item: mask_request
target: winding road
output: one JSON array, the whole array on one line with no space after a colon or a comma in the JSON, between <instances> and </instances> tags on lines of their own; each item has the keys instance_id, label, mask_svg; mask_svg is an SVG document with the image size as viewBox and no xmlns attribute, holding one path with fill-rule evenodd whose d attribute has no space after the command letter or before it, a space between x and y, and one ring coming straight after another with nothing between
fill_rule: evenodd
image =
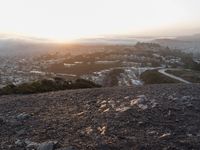
<instances>
[{"instance_id":1,"label":"winding road","mask_svg":"<svg viewBox=\"0 0 200 150\"><path fill-rule=\"evenodd\" d=\"M168 69L165 68L163 69L158 70L158 72L163 74L164 75L179 81L187 84L191 84L192 83L188 81L174 75L167 73L166 72Z\"/></svg>"}]
</instances>

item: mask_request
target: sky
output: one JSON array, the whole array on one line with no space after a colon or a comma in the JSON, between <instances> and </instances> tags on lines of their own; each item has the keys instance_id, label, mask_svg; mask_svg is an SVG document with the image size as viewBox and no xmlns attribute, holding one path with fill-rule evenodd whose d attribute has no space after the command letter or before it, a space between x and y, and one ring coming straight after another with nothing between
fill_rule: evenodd
<instances>
[{"instance_id":1,"label":"sky","mask_svg":"<svg viewBox=\"0 0 200 150\"><path fill-rule=\"evenodd\" d=\"M152 36L175 36L200 33L200 0L0 0L0 34L16 34L59 40L61 41L92 37L116 35Z\"/></svg>"}]
</instances>

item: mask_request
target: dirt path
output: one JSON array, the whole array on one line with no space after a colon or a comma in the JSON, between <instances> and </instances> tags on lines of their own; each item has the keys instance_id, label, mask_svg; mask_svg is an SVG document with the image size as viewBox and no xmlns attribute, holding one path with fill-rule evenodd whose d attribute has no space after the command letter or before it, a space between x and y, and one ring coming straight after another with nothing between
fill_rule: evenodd
<instances>
[{"instance_id":1,"label":"dirt path","mask_svg":"<svg viewBox=\"0 0 200 150\"><path fill-rule=\"evenodd\" d=\"M159 69L161 70L157 70L164 75L179 81L183 83L190 84L192 83L188 81L174 75L173 75L165 72L169 69Z\"/></svg>"}]
</instances>

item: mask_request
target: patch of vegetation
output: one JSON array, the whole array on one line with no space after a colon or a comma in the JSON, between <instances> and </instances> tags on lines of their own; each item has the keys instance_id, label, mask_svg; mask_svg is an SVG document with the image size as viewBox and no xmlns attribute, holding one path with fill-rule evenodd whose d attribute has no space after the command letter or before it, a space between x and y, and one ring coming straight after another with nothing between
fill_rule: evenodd
<instances>
[{"instance_id":1,"label":"patch of vegetation","mask_svg":"<svg viewBox=\"0 0 200 150\"><path fill-rule=\"evenodd\" d=\"M122 65L118 62L117 62L110 64L97 64L93 61L91 62L84 62L81 64L77 64L73 66L69 67L71 68L66 68L63 63L55 64L51 65L49 69L48 70L48 71L58 73L64 73L69 74L82 75L91 73L96 72L103 70L112 68L116 67L120 67Z\"/></svg>"},{"instance_id":2,"label":"patch of vegetation","mask_svg":"<svg viewBox=\"0 0 200 150\"><path fill-rule=\"evenodd\" d=\"M190 70L181 69L179 70L167 70L166 72L182 78L188 81L195 83L200 83L200 71Z\"/></svg>"},{"instance_id":3,"label":"patch of vegetation","mask_svg":"<svg viewBox=\"0 0 200 150\"><path fill-rule=\"evenodd\" d=\"M110 87L117 86L118 86L118 79L121 73L124 73L124 69L114 69L112 70L111 70L107 76L106 81L105 81L107 85L108 86L112 86Z\"/></svg>"},{"instance_id":4,"label":"patch of vegetation","mask_svg":"<svg viewBox=\"0 0 200 150\"><path fill-rule=\"evenodd\" d=\"M74 81L67 81L62 78L57 77L53 79L44 79L39 81L35 81L30 83L25 83L18 85L9 84L1 89L0 90L0 95L17 94L23 94L40 93L45 92L63 90L70 89L74 89L91 88L97 88L101 87L101 86L90 81L83 79L78 79Z\"/></svg>"},{"instance_id":5,"label":"patch of vegetation","mask_svg":"<svg viewBox=\"0 0 200 150\"><path fill-rule=\"evenodd\" d=\"M169 83L179 83L179 81L175 80L160 73L156 70L148 70L144 72L140 75L140 79L146 84L154 84Z\"/></svg>"}]
</instances>

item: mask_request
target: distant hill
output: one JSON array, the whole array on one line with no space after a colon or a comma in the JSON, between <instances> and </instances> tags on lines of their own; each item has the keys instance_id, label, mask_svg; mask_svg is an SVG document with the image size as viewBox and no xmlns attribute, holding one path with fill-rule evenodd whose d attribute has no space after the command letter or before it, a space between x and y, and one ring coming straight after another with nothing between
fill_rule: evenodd
<instances>
[{"instance_id":1,"label":"distant hill","mask_svg":"<svg viewBox=\"0 0 200 150\"><path fill-rule=\"evenodd\" d=\"M124 35L125 36L121 35L123 36L111 36L105 37L91 38L87 38L79 39L75 41L76 43L87 44L97 44L114 45L134 45L138 42L146 42L156 38L150 37L140 37Z\"/></svg>"},{"instance_id":2,"label":"distant hill","mask_svg":"<svg viewBox=\"0 0 200 150\"><path fill-rule=\"evenodd\" d=\"M112 44L119 45L133 45L137 43L137 40L132 38L89 38L87 39L83 39L77 40L77 43L88 44L102 44L111 45L109 44L114 45Z\"/></svg>"},{"instance_id":3,"label":"distant hill","mask_svg":"<svg viewBox=\"0 0 200 150\"><path fill-rule=\"evenodd\" d=\"M171 39L166 38L164 39L158 39L152 41L156 43L157 43L163 46L168 46L168 47L182 50L186 52L199 53L200 53L200 34L195 34L197 35L187 36L182 36Z\"/></svg>"},{"instance_id":4,"label":"distant hill","mask_svg":"<svg viewBox=\"0 0 200 150\"><path fill-rule=\"evenodd\" d=\"M196 42L194 41L199 42L200 42L200 34L194 34L196 35L186 36L181 36L176 38L176 39L184 41L189 41Z\"/></svg>"},{"instance_id":5,"label":"distant hill","mask_svg":"<svg viewBox=\"0 0 200 150\"><path fill-rule=\"evenodd\" d=\"M53 42L42 39L31 38L27 37L16 36L4 35L0 35L0 56L27 56L36 55L38 54L45 53L54 49L58 49L60 45L61 44L53 43Z\"/></svg>"}]
</instances>

